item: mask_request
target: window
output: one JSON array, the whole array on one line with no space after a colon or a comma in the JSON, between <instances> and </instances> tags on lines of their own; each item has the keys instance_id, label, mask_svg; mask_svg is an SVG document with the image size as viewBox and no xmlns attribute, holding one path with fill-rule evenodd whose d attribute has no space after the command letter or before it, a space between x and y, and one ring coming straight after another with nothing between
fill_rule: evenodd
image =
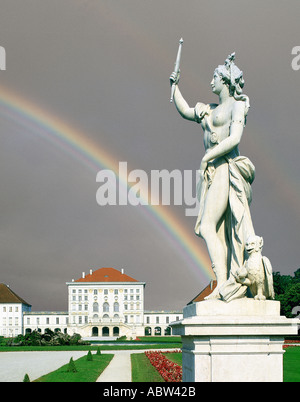
<instances>
[{"instance_id":1,"label":"window","mask_svg":"<svg viewBox=\"0 0 300 402\"><path fill-rule=\"evenodd\" d=\"M108 295L108 289L104 289L104 295Z\"/></svg>"},{"instance_id":2,"label":"window","mask_svg":"<svg viewBox=\"0 0 300 402\"><path fill-rule=\"evenodd\" d=\"M146 323L149 324L150 322L150 317L148 315L146 318Z\"/></svg>"},{"instance_id":3,"label":"window","mask_svg":"<svg viewBox=\"0 0 300 402\"><path fill-rule=\"evenodd\" d=\"M109 305L106 301L103 305L103 312L109 312Z\"/></svg>"},{"instance_id":4,"label":"window","mask_svg":"<svg viewBox=\"0 0 300 402\"><path fill-rule=\"evenodd\" d=\"M59 324L59 317L56 317L56 324Z\"/></svg>"},{"instance_id":5,"label":"window","mask_svg":"<svg viewBox=\"0 0 300 402\"><path fill-rule=\"evenodd\" d=\"M93 305L93 312L98 312L99 311L99 307L97 302L94 302Z\"/></svg>"},{"instance_id":6,"label":"window","mask_svg":"<svg viewBox=\"0 0 300 402\"><path fill-rule=\"evenodd\" d=\"M166 320L167 325L169 322L169 317L167 315Z\"/></svg>"},{"instance_id":7,"label":"window","mask_svg":"<svg viewBox=\"0 0 300 402\"><path fill-rule=\"evenodd\" d=\"M30 318L28 316L27 321L27 325L30 325Z\"/></svg>"},{"instance_id":8,"label":"window","mask_svg":"<svg viewBox=\"0 0 300 402\"><path fill-rule=\"evenodd\" d=\"M97 289L94 289L94 295L97 295Z\"/></svg>"},{"instance_id":9,"label":"window","mask_svg":"<svg viewBox=\"0 0 300 402\"><path fill-rule=\"evenodd\" d=\"M47 317L46 320L46 324L49 324L49 317Z\"/></svg>"},{"instance_id":10,"label":"window","mask_svg":"<svg viewBox=\"0 0 300 402\"><path fill-rule=\"evenodd\" d=\"M114 305L114 312L119 312L119 303L115 302Z\"/></svg>"},{"instance_id":11,"label":"window","mask_svg":"<svg viewBox=\"0 0 300 402\"><path fill-rule=\"evenodd\" d=\"M115 295L118 295L118 289L115 289L114 292Z\"/></svg>"},{"instance_id":12,"label":"window","mask_svg":"<svg viewBox=\"0 0 300 402\"><path fill-rule=\"evenodd\" d=\"M156 318L156 322L158 325L159 321L159 316L157 316Z\"/></svg>"}]
</instances>

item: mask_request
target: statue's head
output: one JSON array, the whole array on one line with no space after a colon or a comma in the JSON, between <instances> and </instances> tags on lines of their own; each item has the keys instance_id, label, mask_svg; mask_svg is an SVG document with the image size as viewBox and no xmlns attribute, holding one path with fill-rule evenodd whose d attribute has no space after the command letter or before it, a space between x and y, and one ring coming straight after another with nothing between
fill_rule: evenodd
<instances>
[{"instance_id":1,"label":"statue's head","mask_svg":"<svg viewBox=\"0 0 300 402\"><path fill-rule=\"evenodd\" d=\"M243 72L236 66L234 62L235 58L235 53L231 53L225 61L224 65L220 65L216 68L215 72L222 80L228 87L230 96L236 97L242 94L242 88L244 87L244 83Z\"/></svg>"},{"instance_id":2,"label":"statue's head","mask_svg":"<svg viewBox=\"0 0 300 402\"><path fill-rule=\"evenodd\" d=\"M225 84L227 86L229 93L236 101L245 101L245 124L246 122L246 117L250 107L249 97L242 93L242 90L244 86L244 82L243 73L234 63L235 57L235 53L231 53L225 61L224 65L219 65L216 69L214 73L214 77L211 83L212 89L215 94L219 95Z\"/></svg>"}]
</instances>

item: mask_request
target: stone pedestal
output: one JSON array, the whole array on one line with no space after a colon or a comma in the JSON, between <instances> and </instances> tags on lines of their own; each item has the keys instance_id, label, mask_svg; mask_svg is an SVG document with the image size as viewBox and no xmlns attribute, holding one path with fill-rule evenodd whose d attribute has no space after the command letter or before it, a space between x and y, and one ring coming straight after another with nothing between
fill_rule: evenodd
<instances>
[{"instance_id":1,"label":"stone pedestal","mask_svg":"<svg viewBox=\"0 0 300 402\"><path fill-rule=\"evenodd\" d=\"M284 336L297 334L298 319L288 319L280 315L280 303L276 301L260 301L244 298L227 303L219 300L209 300L195 303L184 308L182 320L172 324L173 334L181 335L183 344L182 352L183 368L183 382L189 382L281 382L283 378L283 348Z\"/></svg>"}]
</instances>

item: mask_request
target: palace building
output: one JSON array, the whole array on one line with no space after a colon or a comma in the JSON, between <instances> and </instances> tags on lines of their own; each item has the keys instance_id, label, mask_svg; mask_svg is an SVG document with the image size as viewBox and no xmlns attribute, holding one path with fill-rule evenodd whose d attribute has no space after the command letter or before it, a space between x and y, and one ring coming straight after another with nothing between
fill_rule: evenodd
<instances>
[{"instance_id":1,"label":"palace building","mask_svg":"<svg viewBox=\"0 0 300 402\"><path fill-rule=\"evenodd\" d=\"M0 284L0 336L10 337L31 332L35 329L43 334L47 328L53 331L59 331L70 334L79 333L83 338L98 337L119 337L124 336L134 339L139 336L148 335L171 335L170 323L182 319L182 311L144 311L144 290L146 283L137 280L125 274L124 270L119 270L112 268L102 268L94 271L90 270L87 275L84 271L81 278L66 283L68 290L68 312L31 312L31 306L18 296L5 284Z\"/></svg>"}]
</instances>

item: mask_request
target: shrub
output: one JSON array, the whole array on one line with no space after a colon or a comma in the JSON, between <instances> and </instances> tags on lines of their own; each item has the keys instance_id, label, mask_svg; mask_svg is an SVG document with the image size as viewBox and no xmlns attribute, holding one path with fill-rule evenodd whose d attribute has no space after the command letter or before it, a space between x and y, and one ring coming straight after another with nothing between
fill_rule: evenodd
<instances>
[{"instance_id":1,"label":"shrub","mask_svg":"<svg viewBox=\"0 0 300 402\"><path fill-rule=\"evenodd\" d=\"M26 373L24 377L23 382L30 382L30 380L28 374Z\"/></svg>"},{"instance_id":2,"label":"shrub","mask_svg":"<svg viewBox=\"0 0 300 402\"><path fill-rule=\"evenodd\" d=\"M67 372L73 372L73 373L77 372L77 370L74 362L72 357L71 357L68 365Z\"/></svg>"},{"instance_id":3,"label":"shrub","mask_svg":"<svg viewBox=\"0 0 300 402\"><path fill-rule=\"evenodd\" d=\"M93 361L93 357L90 349L87 355L87 361Z\"/></svg>"},{"instance_id":4,"label":"shrub","mask_svg":"<svg viewBox=\"0 0 300 402\"><path fill-rule=\"evenodd\" d=\"M23 335L19 335L14 338L10 338L7 342L7 346L50 346L73 345L89 345L89 342L83 342L80 335L75 333L71 336L67 334L62 333L60 331L56 333L50 330L51 329L46 329L44 335L37 331L34 331L29 334Z\"/></svg>"}]
</instances>

